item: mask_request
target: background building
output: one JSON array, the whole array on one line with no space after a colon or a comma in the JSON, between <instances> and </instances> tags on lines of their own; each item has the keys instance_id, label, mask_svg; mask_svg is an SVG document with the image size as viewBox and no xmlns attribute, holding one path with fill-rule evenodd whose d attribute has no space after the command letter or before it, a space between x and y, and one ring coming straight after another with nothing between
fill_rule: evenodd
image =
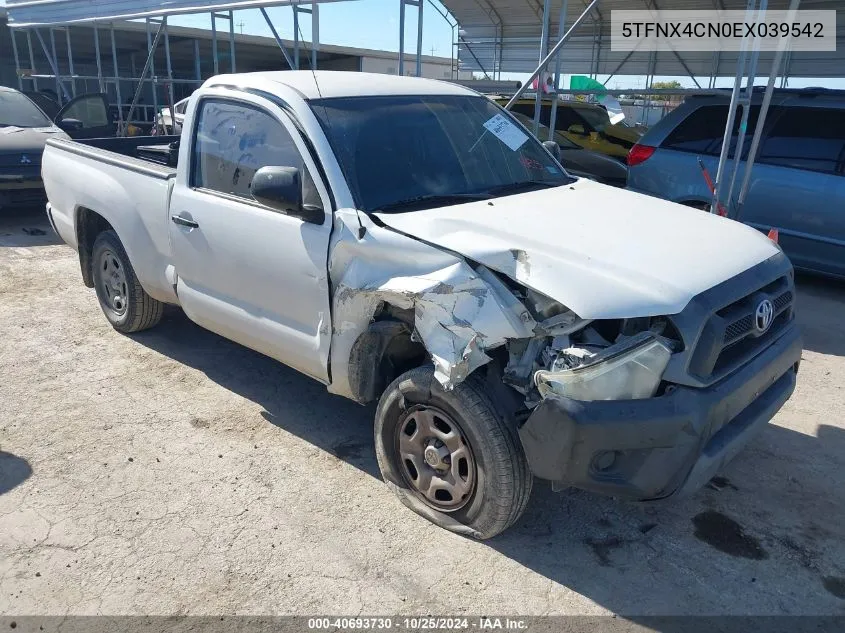
<instances>
[{"instance_id":1,"label":"background building","mask_svg":"<svg viewBox=\"0 0 845 633\"><path fill-rule=\"evenodd\" d=\"M120 104L125 112L135 91L150 47L149 43L157 25L151 24L152 34L143 21L115 21L113 25L115 56L112 55L112 30L109 25L75 25L40 29L45 47L31 30L19 30L14 33L20 72L16 71L15 51L12 45L13 30L8 28L5 9L0 8L0 85L31 91L41 91L61 98L64 92L71 96L94 92L106 92L112 105ZM168 46L161 42L157 46L152 68L144 84L134 120L141 122L153 121L153 110L164 107L168 101L167 77L168 55L173 78L172 86L174 102L188 96L202 81L215 74L214 41L217 49L217 73L231 72L230 37L227 26L219 23L216 38L210 29L168 26ZM316 68L324 70L355 71L394 74L398 71L398 53L394 52L320 44L316 53ZM270 37L234 33L237 72L286 70L290 67L276 41ZM447 58L423 55L421 63L422 77L447 80L458 78L457 62ZM308 70L312 57L310 42L302 40L299 44L300 67ZM405 74L415 75L416 56L405 54ZM59 79L52 69L44 48L56 57ZM290 55L294 53L294 41L282 40ZM461 72L460 79L471 78L471 73ZM117 75L121 80L100 79ZM97 54L100 60L98 76Z\"/></svg>"}]
</instances>

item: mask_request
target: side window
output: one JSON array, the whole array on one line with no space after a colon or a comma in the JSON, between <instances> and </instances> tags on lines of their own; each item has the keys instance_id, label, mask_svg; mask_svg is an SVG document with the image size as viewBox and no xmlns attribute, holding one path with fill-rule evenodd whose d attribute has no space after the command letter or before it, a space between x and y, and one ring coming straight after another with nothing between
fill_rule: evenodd
<instances>
[{"instance_id":1,"label":"side window","mask_svg":"<svg viewBox=\"0 0 845 633\"><path fill-rule=\"evenodd\" d=\"M567 131L573 125L579 125L584 127L585 133L589 133L591 130L584 120L578 115L574 108L566 107L559 107L556 116L555 128L559 131ZM550 122L550 112L546 123Z\"/></svg>"},{"instance_id":2,"label":"side window","mask_svg":"<svg viewBox=\"0 0 845 633\"><path fill-rule=\"evenodd\" d=\"M699 107L687 116L666 138L661 145L665 148L707 155L719 155L721 149L728 113L728 104L724 105L710 105ZM753 105L749 113L743 148L743 159L747 153L755 129L760 107ZM730 150L732 156L737 140L737 135L741 122L742 110L738 108L734 121L732 143Z\"/></svg>"},{"instance_id":3,"label":"side window","mask_svg":"<svg viewBox=\"0 0 845 633\"><path fill-rule=\"evenodd\" d=\"M108 113L106 104L100 95L92 95L89 97L83 97L68 107L62 115L62 121L72 119L80 121L82 129L105 126L109 125Z\"/></svg>"},{"instance_id":4,"label":"side window","mask_svg":"<svg viewBox=\"0 0 845 633\"><path fill-rule=\"evenodd\" d=\"M758 162L827 173L842 173L845 162L845 110L829 108L803 107L785 107L760 146Z\"/></svg>"},{"instance_id":5,"label":"side window","mask_svg":"<svg viewBox=\"0 0 845 633\"><path fill-rule=\"evenodd\" d=\"M229 101L205 100L202 104L196 131L193 150L191 186L228 194L251 200L250 186L255 172L262 167L269 166L295 167L301 170L305 201L309 204L319 204L319 198L293 139L282 124L270 114L254 106Z\"/></svg>"}]
</instances>

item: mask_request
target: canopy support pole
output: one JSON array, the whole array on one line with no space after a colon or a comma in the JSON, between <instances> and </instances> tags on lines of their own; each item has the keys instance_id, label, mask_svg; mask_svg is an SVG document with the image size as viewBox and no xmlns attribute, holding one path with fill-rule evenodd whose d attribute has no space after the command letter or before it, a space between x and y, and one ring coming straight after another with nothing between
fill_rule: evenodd
<instances>
[{"instance_id":1,"label":"canopy support pole","mask_svg":"<svg viewBox=\"0 0 845 633\"><path fill-rule=\"evenodd\" d=\"M158 43L166 23L162 21L150 46L149 52L136 90L126 119L128 123L131 122L133 114L138 102L143 86L144 80L153 63L153 60Z\"/></svg>"},{"instance_id":2,"label":"canopy support pole","mask_svg":"<svg viewBox=\"0 0 845 633\"><path fill-rule=\"evenodd\" d=\"M536 78L539 76L546 64L558 54L563 45L569 38L588 15L593 8L598 4L600 0L591 0L590 4L588 5L567 31L560 39L531 75L514 94L504 108L509 110L513 105L522 95Z\"/></svg>"},{"instance_id":3,"label":"canopy support pole","mask_svg":"<svg viewBox=\"0 0 845 633\"><path fill-rule=\"evenodd\" d=\"M558 90L560 89L561 61L561 56L557 55L555 63L555 72L554 83L555 91L551 109L549 127L549 140L554 142L556 130L556 118L559 100ZM565 26L566 16L568 8L568 0L563 0L559 20L558 30L557 33L559 38L563 34Z\"/></svg>"},{"instance_id":4,"label":"canopy support pole","mask_svg":"<svg viewBox=\"0 0 845 633\"><path fill-rule=\"evenodd\" d=\"M97 65L98 85L100 92L105 92L105 85L103 79L100 45L98 25L94 24L93 30L95 49L95 53Z\"/></svg>"},{"instance_id":5,"label":"canopy support pole","mask_svg":"<svg viewBox=\"0 0 845 633\"><path fill-rule=\"evenodd\" d=\"M740 220L749 186L753 168L756 160L763 129L772 97L775 81L782 63L788 40L782 38L773 60L758 118L751 144L738 198L735 219ZM791 0L786 20L791 23L800 4L800 0Z\"/></svg>"},{"instance_id":6,"label":"canopy support pole","mask_svg":"<svg viewBox=\"0 0 845 633\"><path fill-rule=\"evenodd\" d=\"M548 51L548 46L550 23L550 4L551 0L544 0L543 8L541 37L540 42L539 61L541 64ZM535 93L535 99L532 131L536 137L539 133L540 118L542 106L542 97L544 89L543 73L546 69L546 65L542 65L540 74L537 79L537 87Z\"/></svg>"},{"instance_id":7,"label":"canopy support pole","mask_svg":"<svg viewBox=\"0 0 845 633\"><path fill-rule=\"evenodd\" d=\"M710 207L710 212L715 213L721 201L723 192L722 180L727 159L731 137L732 137L737 105L748 53L748 46L747 39L743 38L737 63L735 76L728 113L714 186L714 191ZM752 21L757 0L748 0L746 11L746 21Z\"/></svg>"},{"instance_id":8,"label":"canopy support pole","mask_svg":"<svg viewBox=\"0 0 845 633\"><path fill-rule=\"evenodd\" d=\"M276 42L282 53L284 58L290 69L294 69L294 63L289 54L265 8L260 6L260 10Z\"/></svg>"},{"instance_id":9,"label":"canopy support pole","mask_svg":"<svg viewBox=\"0 0 845 633\"><path fill-rule=\"evenodd\" d=\"M117 47L114 42L114 24L109 25L109 34L111 37L111 54L112 64L114 67L114 85L115 93L117 93L117 130L123 130L123 100L120 94L120 74L117 63Z\"/></svg>"},{"instance_id":10,"label":"canopy support pole","mask_svg":"<svg viewBox=\"0 0 845 633\"><path fill-rule=\"evenodd\" d=\"M55 77L57 92L64 94L65 98L69 101L71 98L62 82L60 82L59 73L55 57L50 55L40 30L36 28L35 32L47 60L50 65Z\"/></svg>"},{"instance_id":11,"label":"canopy support pole","mask_svg":"<svg viewBox=\"0 0 845 633\"><path fill-rule=\"evenodd\" d=\"M18 51L16 37L16 30L11 28L10 33L12 44L13 54L15 65L15 70L19 87L19 91L23 91L21 71ZM33 69L29 69L31 73L34 72Z\"/></svg>"},{"instance_id":12,"label":"canopy support pole","mask_svg":"<svg viewBox=\"0 0 845 633\"><path fill-rule=\"evenodd\" d=\"M28 52L30 63L30 67L35 74L35 69L34 52L32 43L31 30L26 28L26 36L27 42ZM33 78L33 87L34 91L38 92L38 84L37 79Z\"/></svg>"},{"instance_id":13,"label":"canopy support pole","mask_svg":"<svg viewBox=\"0 0 845 633\"><path fill-rule=\"evenodd\" d=\"M113 67L115 79L115 84L117 101L118 119L118 128L120 134L124 126L123 112L122 107L121 82L119 74L119 70L115 38L113 22L110 26L110 36L112 56Z\"/></svg>"}]
</instances>

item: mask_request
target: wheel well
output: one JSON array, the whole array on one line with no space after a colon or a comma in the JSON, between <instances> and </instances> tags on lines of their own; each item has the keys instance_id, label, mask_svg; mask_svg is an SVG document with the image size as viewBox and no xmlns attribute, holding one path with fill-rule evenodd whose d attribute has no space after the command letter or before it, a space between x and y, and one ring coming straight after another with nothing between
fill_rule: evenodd
<instances>
[{"instance_id":1,"label":"wheel well","mask_svg":"<svg viewBox=\"0 0 845 633\"><path fill-rule=\"evenodd\" d=\"M419 342L412 340L413 322L409 325L405 320L388 315L383 315L369 325L368 329L358 337L351 350L348 367L349 382L354 399L360 403L364 404L378 399L390 383L402 373L426 363L429 357L425 347Z\"/></svg>"},{"instance_id":2,"label":"wheel well","mask_svg":"<svg viewBox=\"0 0 845 633\"><path fill-rule=\"evenodd\" d=\"M77 211L76 228L78 252L83 280L87 287L93 287L92 255L94 242L100 233L113 229L109 222L96 212L81 206Z\"/></svg>"}]
</instances>

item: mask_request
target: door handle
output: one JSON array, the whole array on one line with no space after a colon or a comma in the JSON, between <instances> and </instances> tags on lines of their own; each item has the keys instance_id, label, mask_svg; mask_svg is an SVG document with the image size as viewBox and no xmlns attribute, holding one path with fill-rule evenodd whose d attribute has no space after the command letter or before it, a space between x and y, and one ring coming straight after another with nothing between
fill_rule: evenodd
<instances>
[{"instance_id":1,"label":"door handle","mask_svg":"<svg viewBox=\"0 0 845 633\"><path fill-rule=\"evenodd\" d=\"M192 220L183 217L178 215L172 215L171 218L172 222L178 225L190 228L197 228L199 227L198 223Z\"/></svg>"}]
</instances>

